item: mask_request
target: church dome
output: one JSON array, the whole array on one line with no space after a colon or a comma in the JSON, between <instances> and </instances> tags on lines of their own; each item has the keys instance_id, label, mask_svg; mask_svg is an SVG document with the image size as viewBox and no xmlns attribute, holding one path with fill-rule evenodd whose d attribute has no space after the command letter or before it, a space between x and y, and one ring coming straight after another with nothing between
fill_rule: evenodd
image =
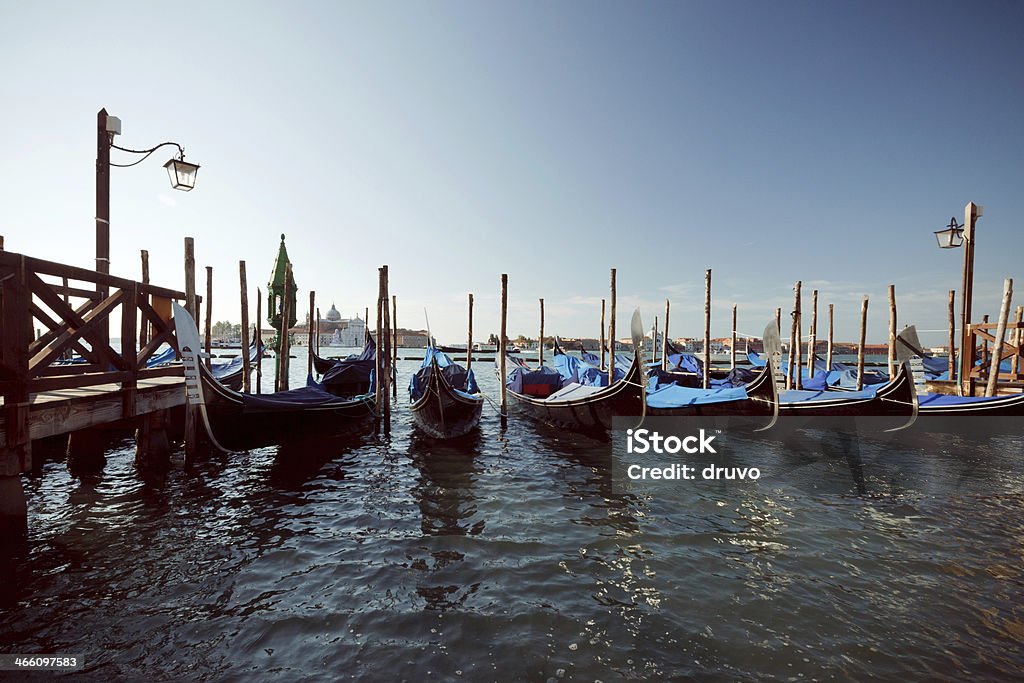
<instances>
[{"instance_id":1,"label":"church dome","mask_svg":"<svg viewBox=\"0 0 1024 683\"><path fill-rule=\"evenodd\" d=\"M340 312L336 308L333 302L330 309L326 315L326 320L332 322L341 322L341 316Z\"/></svg>"}]
</instances>

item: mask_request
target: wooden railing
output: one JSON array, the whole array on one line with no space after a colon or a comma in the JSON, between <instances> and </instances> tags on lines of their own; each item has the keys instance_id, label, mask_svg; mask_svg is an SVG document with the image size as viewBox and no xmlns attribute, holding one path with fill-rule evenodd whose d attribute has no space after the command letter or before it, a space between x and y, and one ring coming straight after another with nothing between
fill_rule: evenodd
<instances>
[{"instance_id":1,"label":"wooden railing","mask_svg":"<svg viewBox=\"0 0 1024 683\"><path fill-rule=\"evenodd\" d=\"M186 293L10 252L0 251L0 392L4 399L6 449L4 460L19 459L18 450L23 449L21 470L28 460L30 396L41 392L115 384L120 392L122 407L119 420L136 416L136 391L140 380L157 377L183 375L181 365L147 368L147 362L164 343L178 349L171 317L171 300L185 301ZM119 343L110 344L111 315L120 313ZM139 329L145 325L145 342L139 347Z\"/></svg>"},{"instance_id":2,"label":"wooden railing","mask_svg":"<svg viewBox=\"0 0 1024 683\"><path fill-rule=\"evenodd\" d=\"M967 326L969 342L967 346L968 357L966 366L970 371L962 380L963 395L974 396L979 385L983 390L990 374L992 358L997 342L995 334L998 328L998 323L973 323ZM1016 322L1007 322L1005 326L1006 333L1001 345L999 362L1010 360L1010 372L998 372L997 381L1019 383L1024 381L1024 373L1022 373L1021 342L1024 337L1024 323Z\"/></svg>"}]
</instances>

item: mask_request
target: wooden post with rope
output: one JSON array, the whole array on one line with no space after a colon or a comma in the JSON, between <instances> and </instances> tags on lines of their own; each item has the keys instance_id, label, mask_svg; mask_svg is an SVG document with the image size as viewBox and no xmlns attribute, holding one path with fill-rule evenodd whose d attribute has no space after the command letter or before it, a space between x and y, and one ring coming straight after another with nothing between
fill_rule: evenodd
<instances>
[{"instance_id":1,"label":"wooden post with rope","mask_svg":"<svg viewBox=\"0 0 1024 683\"><path fill-rule=\"evenodd\" d=\"M865 295L862 302L858 348L857 375L856 389L859 391L863 389L864 363L864 358L866 335L866 331L868 308L869 300L867 295Z\"/></svg>"}]
</instances>

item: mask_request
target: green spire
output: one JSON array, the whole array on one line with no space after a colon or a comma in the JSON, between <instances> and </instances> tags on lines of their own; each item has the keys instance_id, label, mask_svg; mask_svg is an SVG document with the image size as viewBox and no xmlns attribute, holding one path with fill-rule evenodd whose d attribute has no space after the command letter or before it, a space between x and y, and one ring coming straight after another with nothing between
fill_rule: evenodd
<instances>
[{"instance_id":1,"label":"green spire","mask_svg":"<svg viewBox=\"0 0 1024 683\"><path fill-rule=\"evenodd\" d=\"M285 235L282 234L278 253L268 285L267 304L268 315L267 319L271 326L281 332L281 312L285 286L286 270L290 262L285 245ZM289 300L290 312L287 327L293 327L297 321L296 302L297 286L294 280L294 265L292 272L293 278L287 294Z\"/></svg>"}]
</instances>

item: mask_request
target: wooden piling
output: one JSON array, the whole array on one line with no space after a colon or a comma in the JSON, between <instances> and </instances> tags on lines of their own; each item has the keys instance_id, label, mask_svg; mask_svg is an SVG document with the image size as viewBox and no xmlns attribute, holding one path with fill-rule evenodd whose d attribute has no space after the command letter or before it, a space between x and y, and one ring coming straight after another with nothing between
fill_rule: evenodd
<instances>
[{"instance_id":1,"label":"wooden piling","mask_svg":"<svg viewBox=\"0 0 1024 683\"><path fill-rule=\"evenodd\" d=\"M499 348L499 379L501 418L501 426L506 427L507 415L507 383L506 360L507 320L507 288L508 278L507 274L501 274L501 302Z\"/></svg>"},{"instance_id":2,"label":"wooden piling","mask_svg":"<svg viewBox=\"0 0 1024 683\"><path fill-rule=\"evenodd\" d=\"M467 342L466 365L467 371L471 369L472 363L473 333L473 293L468 293L468 325Z\"/></svg>"},{"instance_id":3,"label":"wooden piling","mask_svg":"<svg viewBox=\"0 0 1024 683\"><path fill-rule=\"evenodd\" d=\"M391 295L392 309L392 313L389 319L391 334L389 338L391 346L391 370L390 379L393 398L397 400L397 388L398 390L397 375L398 347L397 316L397 295Z\"/></svg>"},{"instance_id":4,"label":"wooden piling","mask_svg":"<svg viewBox=\"0 0 1024 683\"><path fill-rule=\"evenodd\" d=\"M150 282L149 254L147 250L140 250L141 263L142 283L147 286ZM141 320L139 335L139 344L140 348L144 348L149 340L149 321L143 316ZM67 282L65 278L64 286L67 287ZM149 301L148 294L145 301ZM67 303L67 295L64 302Z\"/></svg>"},{"instance_id":5,"label":"wooden piling","mask_svg":"<svg viewBox=\"0 0 1024 683\"><path fill-rule=\"evenodd\" d=\"M244 393L251 393L251 365L249 353L250 341L249 326L246 264L244 260L239 260L240 293L241 335L241 347L243 370L243 382L242 389Z\"/></svg>"},{"instance_id":6,"label":"wooden piling","mask_svg":"<svg viewBox=\"0 0 1024 683\"><path fill-rule=\"evenodd\" d=\"M320 347L320 337L319 326L321 318L321 312L317 306L316 313L316 320L315 349L317 354L319 355Z\"/></svg>"},{"instance_id":7,"label":"wooden piling","mask_svg":"<svg viewBox=\"0 0 1024 683\"><path fill-rule=\"evenodd\" d=\"M896 347L897 325L897 314L894 285L889 283L888 290L889 314L888 364L889 378L891 382L895 377L896 371Z\"/></svg>"},{"instance_id":8,"label":"wooden piling","mask_svg":"<svg viewBox=\"0 0 1024 683\"><path fill-rule=\"evenodd\" d=\"M778 331L781 336L781 307L777 307L775 311L775 317Z\"/></svg>"},{"instance_id":9,"label":"wooden piling","mask_svg":"<svg viewBox=\"0 0 1024 683\"><path fill-rule=\"evenodd\" d=\"M196 302L194 242L193 237L184 237L185 257L185 280L186 310L196 323ZM185 428L184 435L185 439L184 448L186 462L192 462L197 454L198 448L198 415L196 407L189 402L185 403ZM193 350L197 355L200 349Z\"/></svg>"},{"instance_id":10,"label":"wooden piling","mask_svg":"<svg viewBox=\"0 0 1024 683\"><path fill-rule=\"evenodd\" d=\"M390 310L388 305L390 297L389 292L389 268L385 264L382 268L383 286L383 296L382 300L384 316L384 340L383 350L385 365L383 377L385 381L383 396L384 408L384 424L385 434L389 434L391 426L391 359L392 355Z\"/></svg>"},{"instance_id":11,"label":"wooden piling","mask_svg":"<svg viewBox=\"0 0 1024 683\"><path fill-rule=\"evenodd\" d=\"M712 273L711 269L706 269L705 276L705 296L704 319L704 371L702 374L702 385L705 389L709 388L710 378L712 363L710 343L711 315L711 281Z\"/></svg>"},{"instance_id":12,"label":"wooden piling","mask_svg":"<svg viewBox=\"0 0 1024 683\"><path fill-rule=\"evenodd\" d=\"M1011 308L1012 292L1012 286L1013 282L1011 278L1005 278L1004 283L1003 298L998 321L988 379L985 396L990 397L995 395L1000 369L1003 344Z\"/></svg>"},{"instance_id":13,"label":"wooden piling","mask_svg":"<svg viewBox=\"0 0 1024 683\"><path fill-rule=\"evenodd\" d=\"M309 316L307 334L307 374L310 378L313 373L314 332L315 293L312 289L309 294Z\"/></svg>"},{"instance_id":14,"label":"wooden piling","mask_svg":"<svg viewBox=\"0 0 1024 683\"><path fill-rule=\"evenodd\" d=\"M795 385L798 390L802 389L803 362L802 341L802 293L801 295L802 282L798 281L796 285L795 302L796 344Z\"/></svg>"},{"instance_id":15,"label":"wooden piling","mask_svg":"<svg viewBox=\"0 0 1024 683\"><path fill-rule=\"evenodd\" d=\"M262 295L259 287L257 291L256 316L256 337L257 349L262 349ZM262 362L263 356L261 350L257 355L256 368L256 381L255 394L262 394Z\"/></svg>"},{"instance_id":16,"label":"wooden piling","mask_svg":"<svg viewBox=\"0 0 1024 683\"><path fill-rule=\"evenodd\" d=\"M799 337L797 317L797 312L800 282L798 281L794 286L794 304L791 312L790 339L787 360L786 389L793 389L797 387L795 376L796 364L796 359L799 352Z\"/></svg>"},{"instance_id":17,"label":"wooden piling","mask_svg":"<svg viewBox=\"0 0 1024 683\"><path fill-rule=\"evenodd\" d=\"M667 370L667 365L669 332L670 310L670 300L666 298L665 307L665 319L663 335L662 354L661 364L662 370Z\"/></svg>"},{"instance_id":18,"label":"wooden piling","mask_svg":"<svg viewBox=\"0 0 1024 683\"><path fill-rule=\"evenodd\" d=\"M948 300L948 379L953 382L956 378L955 363L956 350L955 335L955 290L950 290Z\"/></svg>"},{"instance_id":19,"label":"wooden piling","mask_svg":"<svg viewBox=\"0 0 1024 683\"><path fill-rule=\"evenodd\" d=\"M1016 327L1011 337L1015 346L1017 347L1017 351L1014 353L1013 360L1011 364L1011 370L1013 374L1019 374L1020 370L1020 357L1021 335L1022 337L1021 323L1024 322L1024 307L1018 306L1016 310L1016 320L1015 318Z\"/></svg>"},{"instance_id":20,"label":"wooden piling","mask_svg":"<svg viewBox=\"0 0 1024 683\"><path fill-rule=\"evenodd\" d=\"M858 349L857 376L856 389L859 391L863 389L864 363L867 318L869 298L866 294L862 302Z\"/></svg>"},{"instance_id":21,"label":"wooden piling","mask_svg":"<svg viewBox=\"0 0 1024 683\"><path fill-rule=\"evenodd\" d=\"M812 304L811 321L809 331L809 338L807 354L807 364L809 376L813 378L816 371L816 364L817 324L817 312L818 290L814 289L812 292Z\"/></svg>"},{"instance_id":22,"label":"wooden piling","mask_svg":"<svg viewBox=\"0 0 1024 683\"><path fill-rule=\"evenodd\" d=\"M206 365L209 370L212 366L212 360L211 356L212 344L212 299L213 283L212 285L213 269L211 266L206 266L206 298L204 302L205 321L204 342L204 346L206 357Z\"/></svg>"},{"instance_id":23,"label":"wooden piling","mask_svg":"<svg viewBox=\"0 0 1024 683\"><path fill-rule=\"evenodd\" d=\"M656 315L652 326L652 355L651 362L655 364L658 360L657 355L657 348L658 320Z\"/></svg>"},{"instance_id":24,"label":"wooden piling","mask_svg":"<svg viewBox=\"0 0 1024 683\"><path fill-rule=\"evenodd\" d=\"M826 362L826 373L831 371L833 359L833 345L834 323L834 304L829 303L828 308L828 324L827 339Z\"/></svg>"},{"instance_id":25,"label":"wooden piling","mask_svg":"<svg viewBox=\"0 0 1024 683\"><path fill-rule=\"evenodd\" d=\"M989 350L988 348L989 344L987 339L982 339L982 357L983 364L989 360ZM989 324L989 315L985 314L982 318L982 324ZM972 396L973 394L973 384L972 386Z\"/></svg>"},{"instance_id":26,"label":"wooden piling","mask_svg":"<svg viewBox=\"0 0 1024 683\"><path fill-rule=\"evenodd\" d=\"M195 321L196 315L195 263L194 248L194 239L191 237L184 237L185 253L185 278L186 310ZM200 351L196 348L196 352Z\"/></svg>"},{"instance_id":27,"label":"wooden piling","mask_svg":"<svg viewBox=\"0 0 1024 683\"><path fill-rule=\"evenodd\" d=\"M383 413L384 370L385 366L383 355L383 309L384 305L383 292L383 269L378 267L378 295L376 309L376 342L377 348L375 356L375 397L377 409L377 424L379 428Z\"/></svg>"},{"instance_id":28,"label":"wooden piling","mask_svg":"<svg viewBox=\"0 0 1024 683\"><path fill-rule=\"evenodd\" d=\"M609 332L609 345L610 349L608 366L609 386L614 382L615 358L616 334L616 268L610 269L610 309Z\"/></svg>"},{"instance_id":29,"label":"wooden piling","mask_svg":"<svg viewBox=\"0 0 1024 683\"><path fill-rule=\"evenodd\" d=\"M544 354L544 298L539 298L540 314L539 339L538 348L538 366L543 366Z\"/></svg>"},{"instance_id":30,"label":"wooden piling","mask_svg":"<svg viewBox=\"0 0 1024 683\"><path fill-rule=\"evenodd\" d=\"M135 433L136 447L135 462L138 467L145 469L158 470L165 469L169 466L171 449L168 433L169 411L165 410L159 410L142 416L140 424Z\"/></svg>"},{"instance_id":31,"label":"wooden piling","mask_svg":"<svg viewBox=\"0 0 1024 683\"><path fill-rule=\"evenodd\" d=\"M606 300L602 297L601 302L600 338L599 341L600 346L599 353L599 361L600 369L604 369L606 339L605 338L605 331L606 317L605 312L606 304Z\"/></svg>"},{"instance_id":32,"label":"wooden piling","mask_svg":"<svg viewBox=\"0 0 1024 683\"><path fill-rule=\"evenodd\" d=\"M736 357L737 335L737 304L734 303L732 307L732 325L730 369L735 371L736 367Z\"/></svg>"}]
</instances>

